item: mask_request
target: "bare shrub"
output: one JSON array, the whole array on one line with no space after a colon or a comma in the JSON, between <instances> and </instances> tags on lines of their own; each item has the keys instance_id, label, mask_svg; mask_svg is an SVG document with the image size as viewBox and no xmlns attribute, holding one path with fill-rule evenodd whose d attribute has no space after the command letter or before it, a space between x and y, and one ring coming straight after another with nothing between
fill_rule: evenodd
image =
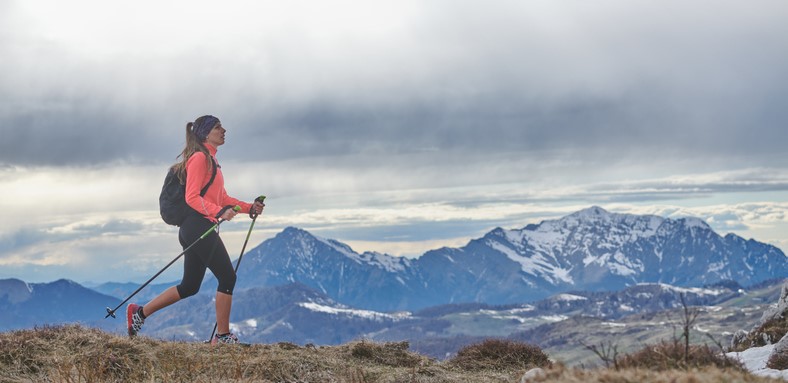
<instances>
[{"instance_id":1,"label":"bare shrub","mask_svg":"<svg viewBox=\"0 0 788 383\"><path fill-rule=\"evenodd\" d=\"M508 340L494 339L489 339L480 343L469 345L459 350L456 356L448 361L449 364L465 370L475 371L480 370L500 370L529 369L535 367L549 368L552 364L549 358L539 347L525 343Z\"/></svg>"},{"instance_id":2,"label":"bare shrub","mask_svg":"<svg viewBox=\"0 0 788 383\"><path fill-rule=\"evenodd\" d=\"M296 350L301 349L299 348L301 347L296 344L289 342L280 342L276 344L282 349L285 350Z\"/></svg>"},{"instance_id":3,"label":"bare shrub","mask_svg":"<svg viewBox=\"0 0 788 383\"><path fill-rule=\"evenodd\" d=\"M720 351L706 345L690 345L688 349L680 342L676 341L670 342L665 341L652 345L648 345L639 351L618 358L618 366L623 369L630 368L639 368L663 371L665 370L713 367L724 369L732 369L744 371L744 366L737 360L727 357Z\"/></svg>"},{"instance_id":4,"label":"bare shrub","mask_svg":"<svg viewBox=\"0 0 788 383\"><path fill-rule=\"evenodd\" d=\"M784 313L766 321L749 333L744 338L739 340L732 345L731 351L735 351L740 352L752 347L760 347L778 342L784 336L788 333L788 314Z\"/></svg>"},{"instance_id":5,"label":"bare shrub","mask_svg":"<svg viewBox=\"0 0 788 383\"><path fill-rule=\"evenodd\" d=\"M589 345L583 342L580 343L588 350L591 351L601 359L605 365L606 368L611 368L611 365L615 370L619 370L618 361L618 345L613 343L611 340L606 343L601 341L598 346L594 344Z\"/></svg>"},{"instance_id":6,"label":"bare shrub","mask_svg":"<svg viewBox=\"0 0 788 383\"><path fill-rule=\"evenodd\" d=\"M380 364L395 367L414 367L420 364L422 358L412 353L408 352L409 344L407 341L399 342L377 343L366 341L362 341L353 345L351 349L351 355L356 358L367 360Z\"/></svg>"},{"instance_id":7,"label":"bare shrub","mask_svg":"<svg viewBox=\"0 0 788 383\"><path fill-rule=\"evenodd\" d=\"M784 370L788 369L788 350L783 350L778 352L774 352L770 357L767 363L766 367L773 369L780 370Z\"/></svg>"},{"instance_id":8,"label":"bare shrub","mask_svg":"<svg viewBox=\"0 0 788 383\"><path fill-rule=\"evenodd\" d=\"M696 307L690 307L686 302L684 294L680 293L680 299L683 310L683 315L681 323L682 325L682 337L684 340L684 363L689 364L690 338L690 330L696 321L700 313L700 309Z\"/></svg>"}]
</instances>

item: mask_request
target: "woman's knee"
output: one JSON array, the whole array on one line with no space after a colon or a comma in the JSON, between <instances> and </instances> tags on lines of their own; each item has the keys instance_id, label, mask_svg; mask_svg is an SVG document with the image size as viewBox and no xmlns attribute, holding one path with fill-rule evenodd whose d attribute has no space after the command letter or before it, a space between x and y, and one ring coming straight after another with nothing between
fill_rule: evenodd
<instances>
[{"instance_id":1,"label":"woman's knee","mask_svg":"<svg viewBox=\"0 0 788 383\"><path fill-rule=\"evenodd\" d=\"M218 286L217 291L227 294L232 294L236 283L236 277L235 273L230 273L222 278L219 282Z\"/></svg>"},{"instance_id":2,"label":"woman's knee","mask_svg":"<svg viewBox=\"0 0 788 383\"><path fill-rule=\"evenodd\" d=\"M189 297L194 295L197 294L200 288L200 284L197 284L193 286L189 286L179 285L176 287L181 299Z\"/></svg>"}]
</instances>

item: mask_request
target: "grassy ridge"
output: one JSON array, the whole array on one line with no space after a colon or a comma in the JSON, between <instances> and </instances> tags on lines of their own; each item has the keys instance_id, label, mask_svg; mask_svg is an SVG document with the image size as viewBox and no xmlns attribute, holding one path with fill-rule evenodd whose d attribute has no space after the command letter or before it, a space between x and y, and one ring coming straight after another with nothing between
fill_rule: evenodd
<instances>
[{"instance_id":1,"label":"grassy ridge","mask_svg":"<svg viewBox=\"0 0 788 383\"><path fill-rule=\"evenodd\" d=\"M485 382L515 382L525 370L469 372L457 367L439 363L407 350L407 344L358 342L332 347L302 347L288 343L243 346L235 345L214 346L198 343L165 342L144 337L132 339L78 326L40 328L0 334L0 381L9 382L50 381L77 382L281 382L456 382L464 381Z\"/></svg>"},{"instance_id":2,"label":"grassy ridge","mask_svg":"<svg viewBox=\"0 0 788 383\"><path fill-rule=\"evenodd\" d=\"M774 382L736 369L707 368L687 371L680 370L654 371L646 369L629 369L618 371L604 369L592 370L569 369L549 362L540 350L519 345L488 342L479 349L469 349L465 356L476 355L470 362L458 358L444 362L439 362L409 351L407 343L352 342L340 346L322 347L302 347L289 343L241 346L213 346L197 343L166 342L143 337L132 339L74 325L0 333L0 382L340 382L361 383L384 382L422 382L426 383L449 382L519 382L522 375L533 366L543 366L547 374L536 381L567 382ZM507 350L522 350L523 358L502 357ZM512 360L508 363L497 363L502 360Z\"/></svg>"}]
</instances>

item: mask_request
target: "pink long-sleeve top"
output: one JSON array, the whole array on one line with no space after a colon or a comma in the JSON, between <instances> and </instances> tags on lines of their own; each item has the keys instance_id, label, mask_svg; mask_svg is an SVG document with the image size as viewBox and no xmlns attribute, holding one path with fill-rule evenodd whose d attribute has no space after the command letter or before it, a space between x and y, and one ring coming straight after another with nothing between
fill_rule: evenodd
<instances>
[{"instance_id":1,"label":"pink long-sleeve top","mask_svg":"<svg viewBox=\"0 0 788 383\"><path fill-rule=\"evenodd\" d=\"M209 161L207 161L204 153L200 152L196 152L187 160L186 169L186 183L185 198L188 205L211 221L217 222L216 216L221 210L225 206L229 205L233 206L237 205L241 207L241 213L249 213L252 204L239 200L228 195L224 187L224 181L222 173L217 160L217 173L213 182L207 191L204 197L200 196L201 189L208 183L212 174L212 167ZM205 146L208 150L214 161L217 149L211 145L206 143Z\"/></svg>"}]
</instances>

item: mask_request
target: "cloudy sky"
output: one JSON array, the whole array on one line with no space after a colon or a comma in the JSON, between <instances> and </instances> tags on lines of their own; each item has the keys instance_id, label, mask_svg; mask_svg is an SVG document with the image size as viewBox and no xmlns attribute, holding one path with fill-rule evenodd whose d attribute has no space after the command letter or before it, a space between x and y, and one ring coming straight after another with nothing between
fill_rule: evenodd
<instances>
[{"instance_id":1,"label":"cloudy sky","mask_svg":"<svg viewBox=\"0 0 788 383\"><path fill-rule=\"evenodd\" d=\"M702 217L721 234L733 233L788 249L788 65L788 3L781 1L408 1L139 1L126 4L102 1L0 1L0 212L0 277L40 283L66 277L81 282L144 281L180 252L176 230L159 220L157 198L166 169L183 147L186 123L205 113L218 116L227 130L227 143L218 151L230 194L249 201L259 194L268 195L266 214L258 220L252 240L254 246L291 225L346 242L359 252L367 250L412 257L442 246L461 246L495 227L519 228L597 204L612 212ZM248 217L222 225L228 251L236 258L249 226ZM177 280L181 271L176 266L161 279Z\"/></svg>"}]
</instances>

